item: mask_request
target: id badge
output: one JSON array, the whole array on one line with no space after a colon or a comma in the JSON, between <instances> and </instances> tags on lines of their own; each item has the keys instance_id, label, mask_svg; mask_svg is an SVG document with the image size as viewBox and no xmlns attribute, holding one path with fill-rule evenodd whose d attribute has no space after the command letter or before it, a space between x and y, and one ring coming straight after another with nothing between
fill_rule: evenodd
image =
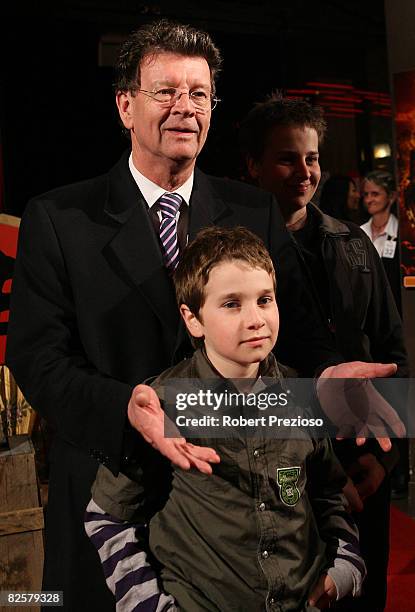
<instances>
[{"instance_id":1,"label":"id badge","mask_svg":"<svg viewBox=\"0 0 415 612\"><path fill-rule=\"evenodd\" d=\"M382 257L387 258L394 258L397 242L396 240L387 239L385 242Z\"/></svg>"}]
</instances>

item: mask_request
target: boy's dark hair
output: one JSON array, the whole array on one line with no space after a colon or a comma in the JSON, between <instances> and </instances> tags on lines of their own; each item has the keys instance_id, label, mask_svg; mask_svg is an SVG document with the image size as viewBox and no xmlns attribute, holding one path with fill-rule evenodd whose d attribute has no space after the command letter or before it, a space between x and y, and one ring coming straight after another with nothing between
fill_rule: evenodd
<instances>
[{"instance_id":1,"label":"boy's dark hair","mask_svg":"<svg viewBox=\"0 0 415 612\"><path fill-rule=\"evenodd\" d=\"M238 260L247 264L251 267L263 269L271 275L275 290L276 282L274 266L267 250L261 239L244 227L224 228L214 226L200 230L194 240L186 247L173 277L175 287L178 306L185 304L196 317L200 318L200 312L205 300L205 287L208 282L210 273L214 267L223 262ZM199 346L198 339L194 339Z\"/></svg>"},{"instance_id":2,"label":"boy's dark hair","mask_svg":"<svg viewBox=\"0 0 415 612\"><path fill-rule=\"evenodd\" d=\"M394 178L392 174L386 171L382 170L375 170L366 174L364 178L365 181L370 181L374 183L378 186L383 188L389 196L396 191L396 183Z\"/></svg>"},{"instance_id":3,"label":"boy's dark hair","mask_svg":"<svg viewBox=\"0 0 415 612\"><path fill-rule=\"evenodd\" d=\"M222 62L220 53L208 34L187 25L176 23L164 19L153 23L144 25L130 35L121 47L116 67L116 77L114 85L115 92L133 92L140 88L140 69L143 58L147 56L165 52L186 56L202 57L206 59L210 69L212 90L213 95L215 91L215 79L219 71Z\"/></svg>"},{"instance_id":4,"label":"boy's dark hair","mask_svg":"<svg viewBox=\"0 0 415 612\"><path fill-rule=\"evenodd\" d=\"M310 127L316 130L320 145L323 141L327 128L322 107L313 106L305 100L284 98L280 92L275 92L265 102L257 103L242 122L240 128L240 143L243 153L256 161L261 159L273 127L278 126Z\"/></svg>"}]
</instances>

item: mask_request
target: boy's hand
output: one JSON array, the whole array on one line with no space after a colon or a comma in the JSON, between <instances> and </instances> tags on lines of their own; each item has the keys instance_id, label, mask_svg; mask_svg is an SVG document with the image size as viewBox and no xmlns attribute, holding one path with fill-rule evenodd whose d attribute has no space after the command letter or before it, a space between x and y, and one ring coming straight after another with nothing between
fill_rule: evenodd
<instances>
[{"instance_id":1,"label":"boy's hand","mask_svg":"<svg viewBox=\"0 0 415 612\"><path fill-rule=\"evenodd\" d=\"M396 364L369 363L356 361L328 367L323 372L317 382L317 393L322 410L339 429L339 439L356 435L356 443L362 446L370 433L374 435L383 451L388 451L392 448L387 428L393 430L397 437L403 437L405 433L405 427L396 411L382 396L371 383L370 378L380 378L392 376L398 371ZM344 379L353 379L347 385ZM329 382L325 379L340 379ZM362 379L360 384L357 379Z\"/></svg>"},{"instance_id":2,"label":"boy's hand","mask_svg":"<svg viewBox=\"0 0 415 612\"><path fill-rule=\"evenodd\" d=\"M180 434L176 427L166 416L160 405L159 397L151 387L142 384L134 387L128 406L127 416L131 424L143 437L150 444L173 463L184 470L188 470L193 467L206 474L212 474L212 469L210 463L220 463L220 458L212 448L196 446L186 441ZM165 427L169 428L170 436L177 433L177 437L165 437Z\"/></svg>"},{"instance_id":3,"label":"boy's hand","mask_svg":"<svg viewBox=\"0 0 415 612\"><path fill-rule=\"evenodd\" d=\"M313 589L309 597L308 602L310 606L318 607L316 608L321 609L326 609L330 607L332 601L335 601L337 597L337 591L336 586L334 582L328 574L323 574L319 579L317 583Z\"/></svg>"}]
</instances>

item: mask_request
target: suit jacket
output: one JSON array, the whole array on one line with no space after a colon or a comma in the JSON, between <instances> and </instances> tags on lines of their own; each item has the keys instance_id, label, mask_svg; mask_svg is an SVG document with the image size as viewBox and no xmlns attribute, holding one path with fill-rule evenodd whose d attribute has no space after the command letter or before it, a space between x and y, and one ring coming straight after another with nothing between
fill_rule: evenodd
<instances>
[{"instance_id":1,"label":"suit jacket","mask_svg":"<svg viewBox=\"0 0 415 612\"><path fill-rule=\"evenodd\" d=\"M99 460L117 474L125 454L126 410L133 386L149 377L156 375L190 352L190 345L180 321L171 280L165 270L159 245L145 202L128 168L128 153L108 173L97 178L54 190L31 201L22 219L13 285L7 352L7 362L29 402L57 429L51 455L46 550L45 587L65 590L68 608L106 610L110 600L98 599L105 585L96 562L96 591L92 566L98 558L83 533L83 516ZM238 182L209 177L196 169L190 205L189 239L202 227L214 224L226 226L244 225L259 235L268 247L276 264L278 292L282 320L279 349L280 359L303 370L314 368L320 363L336 359L327 332L313 315L311 303L303 291L303 283L295 252L274 199L270 194ZM134 439L140 447L140 437L134 433Z\"/></svg>"}]
</instances>

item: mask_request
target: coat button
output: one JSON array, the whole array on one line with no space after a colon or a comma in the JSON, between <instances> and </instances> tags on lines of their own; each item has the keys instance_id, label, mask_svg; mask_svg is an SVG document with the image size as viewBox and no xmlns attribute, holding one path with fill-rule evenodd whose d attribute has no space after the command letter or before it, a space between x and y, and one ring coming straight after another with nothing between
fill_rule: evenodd
<instances>
[{"instance_id":1,"label":"coat button","mask_svg":"<svg viewBox=\"0 0 415 612\"><path fill-rule=\"evenodd\" d=\"M265 550L261 553L263 554L261 555L263 559L267 559L269 556L269 554L267 550Z\"/></svg>"},{"instance_id":2,"label":"coat button","mask_svg":"<svg viewBox=\"0 0 415 612\"><path fill-rule=\"evenodd\" d=\"M263 512L266 508L266 504L263 502L261 502L258 506L259 511Z\"/></svg>"},{"instance_id":3,"label":"coat button","mask_svg":"<svg viewBox=\"0 0 415 612\"><path fill-rule=\"evenodd\" d=\"M253 452L254 459L255 457L256 459L260 457L260 450L256 449Z\"/></svg>"}]
</instances>

